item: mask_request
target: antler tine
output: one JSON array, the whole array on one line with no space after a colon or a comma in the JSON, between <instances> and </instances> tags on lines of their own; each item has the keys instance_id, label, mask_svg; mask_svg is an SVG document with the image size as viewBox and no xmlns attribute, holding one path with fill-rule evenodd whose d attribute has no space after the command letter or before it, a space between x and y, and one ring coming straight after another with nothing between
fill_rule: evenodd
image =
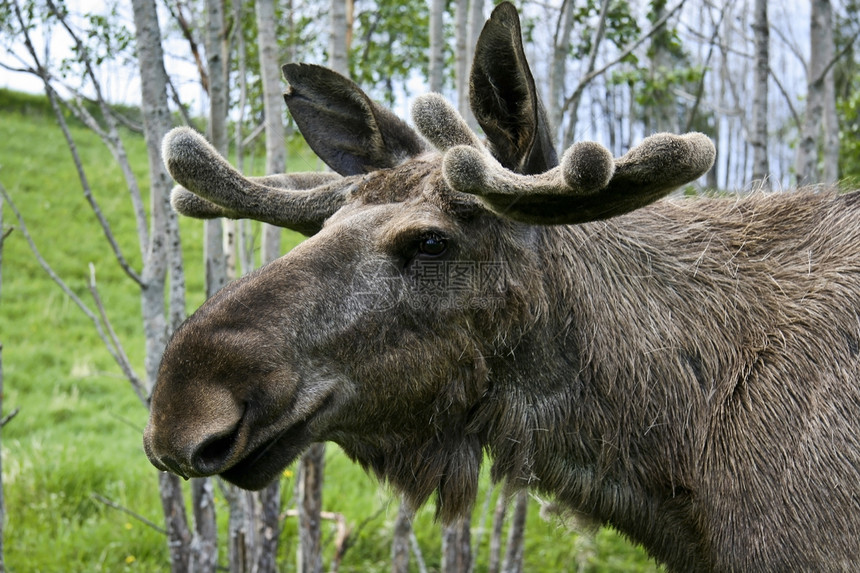
<instances>
[{"instance_id":1,"label":"antler tine","mask_svg":"<svg viewBox=\"0 0 860 573\"><path fill-rule=\"evenodd\" d=\"M496 194L509 195L536 194L551 195L568 194L589 195L607 186L614 172L613 158L608 150L599 144L591 142L583 142L574 145L565 153L561 165L539 175L520 175L504 168L489 154L469 146L457 146L447 152L444 159L443 172L449 186L456 191L478 195Z\"/></svg>"},{"instance_id":2,"label":"antler tine","mask_svg":"<svg viewBox=\"0 0 860 573\"><path fill-rule=\"evenodd\" d=\"M419 132L435 147L440 151L444 152L456 146L467 146L480 149L484 146L459 113L439 94L433 92L417 97L413 104L412 111L413 120Z\"/></svg>"},{"instance_id":3,"label":"antler tine","mask_svg":"<svg viewBox=\"0 0 860 573\"><path fill-rule=\"evenodd\" d=\"M173 189L171 201L175 209L182 214L199 218L212 218L222 216L232 218L250 218L308 233L316 232L324 220L343 205L352 182L350 178L343 178L336 174L316 172L274 175L262 177L245 177L226 162L202 136L189 128L179 127L168 133L162 144L163 158L170 173L181 186Z\"/></svg>"},{"instance_id":4,"label":"antler tine","mask_svg":"<svg viewBox=\"0 0 860 573\"><path fill-rule=\"evenodd\" d=\"M703 134L693 133L681 136L662 133L647 138L639 145L620 158L614 160L608 150L595 142L576 143L564 154L561 165L539 175L524 176L505 169L486 152L467 146L456 146L446 152L443 162L443 173L446 181L453 190L479 196L490 209L509 218L540 224L571 224L607 218L628 212L653 202L681 185L695 180L711 168L715 157L715 149L710 139Z\"/></svg>"}]
</instances>

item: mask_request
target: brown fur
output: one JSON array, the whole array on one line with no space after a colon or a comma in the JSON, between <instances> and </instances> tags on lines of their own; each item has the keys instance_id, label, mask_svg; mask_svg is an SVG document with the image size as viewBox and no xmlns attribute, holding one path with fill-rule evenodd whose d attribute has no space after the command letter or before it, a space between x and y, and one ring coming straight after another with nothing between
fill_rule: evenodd
<instances>
[{"instance_id":1,"label":"brown fur","mask_svg":"<svg viewBox=\"0 0 860 573\"><path fill-rule=\"evenodd\" d=\"M176 151L165 151L172 174L200 199L181 203L199 215L239 213L284 221L289 226L318 232L285 256L214 295L177 331L164 354L143 445L155 466L189 476L218 474L245 488L261 488L314 441L329 440L419 506L435 494L439 516L447 522L472 510L484 453L490 455L493 478L550 495L565 509L613 525L675 571L852 571L860 561L860 194L802 191L728 199L666 200L601 221L646 203L701 172L682 163L708 146L677 147L685 139L662 135L618 160L602 195L606 206L577 225L549 226L541 222L582 217L576 203L506 194L504 206L492 199L493 188L453 191L444 166L450 157L416 152L398 166L387 165L405 150L364 150L353 143L318 150L350 176L310 191L292 192L247 183L191 136ZM527 140L519 151L507 145L485 165L528 165L541 160ZM473 142L457 117L442 117L454 135L432 134L447 154ZM516 115L539 123L505 136L508 144L524 133L545 136L539 109ZM487 26L511 26L511 5L502 4ZM378 124L379 111L359 96L358 116ZM319 68L301 81L312 81L315 73L349 93L355 88ZM524 181L554 165L503 176ZM305 125L324 134L330 120L317 118ZM488 151L472 147L480 168ZM707 155L688 164L709 165ZM367 175L352 171L368 164Z\"/></svg>"}]
</instances>

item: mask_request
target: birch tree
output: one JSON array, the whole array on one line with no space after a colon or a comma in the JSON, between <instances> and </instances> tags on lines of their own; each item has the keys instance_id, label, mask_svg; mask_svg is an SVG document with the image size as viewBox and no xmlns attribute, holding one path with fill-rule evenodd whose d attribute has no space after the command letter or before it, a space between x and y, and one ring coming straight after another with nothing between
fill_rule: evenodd
<instances>
[{"instance_id":1,"label":"birch tree","mask_svg":"<svg viewBox=\"0 0 860 573\"><path fill-rule=\"evenodd\" d=\"M445 0L431 0L430 19L430 46L429 69L429 89L433 92L441 92L444 84L445 58L445 47L446 43L444 31L444 13L446 4Z\"/></svg>"},{"instance_id":2,"label":"birch tree","mask_svg":"<svg viewBox=\"0 0 860 573\"><path fill-rule=\"evenodd\" d=\"M755 59L753 85L752 126L750 133L750 142L753 149L753 164L752 179L759 182L762 187L769 188L768 135L768 89L769 67L769 26L767 6L767 0L755 0L753 29L755 50L754 55Z\"/></svg>"},{"instance_id":3,"label":"birch tree","mask_svg":"<svg viewBox=\"0 0 860 573\"><path fill-rule=\"evenodd\" d=\"M286 171L285 133L282 115L283 104L281 79L275 23L275 11L274 0L259 0L255 2L260 71L262 81L265 128L266 174L282 173ZM257 559L257 572L262 573L277 571L276 557L280 532L280 511L281 489L279 480L275 480L257 495L257 520L259 553ZM281 228L263 223L262 228L261 263L265 264L279 257L281 248Z\"/></svg>"},{"instance_id":4,"label":"birch tree","mask_svg":"<svg viewBox=\"0 0 860 573\"><path fill-rule=\"evenodd\" d=\"M811 0L810 34L810 57L807 69L807 103L797 150L795 166L798 185L821 183L821 175L818 168L818 143L824 118L827 76L832 73L833 44L832 21L832 8L829 0Z\"/></svg>"},{"instance_id":5,"label":"birch tree","mask_svg":"<svg viewBox=\"0 0 860 573\"><path fill-rule=\"evenodd\" d=\"M468 50L467 46L468 38L468 11L469 0L456 0L455 7L455 84L457 99L457 109L462 117L468 118L469 112L468 98L469 70Z\"/></svg>"},{"instance_id":6,"label":"birch tree","mask_svg":"<svg viewBox=\"0 0 860 573\"><path fill-rule=\"evenodd\" d=\"M157 368L170 331L177 327L178 317L184 314L184 275L181 264L178 225L175 214L169 205L169 195L172 183L161 158L161 141L172 126L167 98L167 75L165 71L157 9L154 0L132 0L136 43L141 82L141 103L150 175L150 229L147 245L143 246L146 254L142 275L142 310L147 351L145 360L148 388L152 387L157 377ZM171 571L181 573L188 570L190 559L190 538L179 479L176 475L160 471L159 483L171 557ZM170 274L171 323L167 324L164 305L165 280Z\"/></svg>"},{"instance_id":7,"label":"birch tree","mask_svg":"<svg viewBox=\"0 0 860 573\"><path fill-rule=\"evenodd\" d=\"M330 25L328 67L337 72L343 75L348 75L348 49L347 36L348 38L347 0L331 0L330 16L331 20Z\"/></svg>"}]
</instances>

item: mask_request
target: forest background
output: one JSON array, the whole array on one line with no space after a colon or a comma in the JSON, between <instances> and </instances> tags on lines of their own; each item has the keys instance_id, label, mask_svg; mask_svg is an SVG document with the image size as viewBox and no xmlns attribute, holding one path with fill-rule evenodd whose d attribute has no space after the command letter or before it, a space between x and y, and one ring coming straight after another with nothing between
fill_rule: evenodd
<instances>
[{"instance_id":1,"label":"forest background","mask_svg":"<svg viewBox=\"0 0 860 573\"><path fill-rule=\"evenodd\" d=\"M193 124L242 170L254 174L324 168L307 149L286 115L278 66L289 61L320 62L341 71L405 118L412 98L429 90L444 92L467 115L465 89L471 49L492 5L485 1L294 0L138 0L100 3L47 0L0 0L0 83L42 95L0 90L0 319L3 455L5 545L0 546L0 571L166 570L517 571L621 571L658 569L645 555L611 530L577 533L555 519L539 517L540 501L523 495L508 501L486 479L472 519L444 529L433 523L431 507L413 515L332 447L317 447L264 494L247 495L212 479L184 483L154 470L143 456L140 438L159 353L173 328L223 282L280 254L302 239L296 234L246 223L178 221L165 202L171 184L160 163L158 143L170 125ZM527 54L561 148L580 140L598 140L619 156L648 133L699 130L714 138L719 154L714 170L685 193L779 190L798 184L852 184L860 175L857 41L860 19L855 2L796 2L676 0L567 0L520 3Z\"/></svg>"}]
</instances>

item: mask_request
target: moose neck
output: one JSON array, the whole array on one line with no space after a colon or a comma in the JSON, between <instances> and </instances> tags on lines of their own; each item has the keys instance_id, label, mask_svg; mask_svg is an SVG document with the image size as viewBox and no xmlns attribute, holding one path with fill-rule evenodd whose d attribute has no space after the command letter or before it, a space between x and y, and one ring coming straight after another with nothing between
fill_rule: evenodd
<instances>
[{"instance_id":1,"label":"moose neck","mask_svg":"<svg viewBox=\"0 0 860 573\"><path fill-rule=\"evenodd\" d=\"M493 477L552 494L564 507L612 524L660 555L662 540L674 537L673 550L695 539L695 518L685 511L698 483L696 464L705 442L709 401L716 391L714 379L718 360L732 361L732 353L714 349L735 347L731 339L742 340L743 303L738 305L738 315L721 317L702 309L720 287L720 277L705 276L695 285L688 279L695 269L695 246L679 254L679 238L673 236L666 221L647 208L643 213L585 225L544 228L539 247L543 261L547 317L506 354L496 356L491 363L492 381L484 437L494 461ZM689 339L690 332L721 332L725 340ZM663 215L673 212L671 207L658 208ZM700 554L694 546L686 554Z\"/></svg>"}]
</instances>

